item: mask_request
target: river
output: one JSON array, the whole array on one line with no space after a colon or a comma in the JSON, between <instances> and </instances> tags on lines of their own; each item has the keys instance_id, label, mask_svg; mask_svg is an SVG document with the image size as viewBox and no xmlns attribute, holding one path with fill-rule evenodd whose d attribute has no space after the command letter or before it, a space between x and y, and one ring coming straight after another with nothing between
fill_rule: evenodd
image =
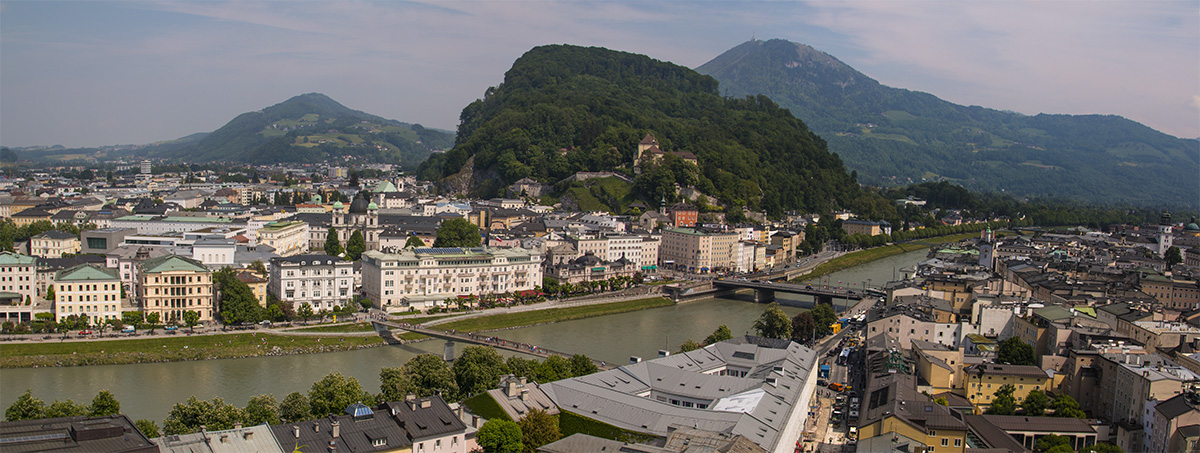
<instances>
[{"instance_id":1,"label":"river","mask_svg":"<svg viewBox=\"0 0 1200 453\"><path fill-rule=\"evenodd\" d=\"M27 388L44 401L71 399L78 403L88 404L98 391L108 388L121 403L122 412L134 419L145 418L162 422L172 405L194 395L202 400L220 396L227 402L243 407L253 395L272 393L281 401L286 394L296 391L306 393L310 385L332 371L357 378L368 392L378 393L380 368L400 365L420 353L442 354L444 342L427 341L409 345L380 347L353 351L290 356L142 364L44 368L0 369L0 407L6 408ZM749 294L734 298L708 299L667 307L495 332L498 337L557 350L584 353L594 358L615 363L625 363L632 356L654 359L660 349L676 350L680 344L690 339L700 342L721 324L728 325L735 336L749 332L755 319L761 315L764 306L752 302ZM924 259L926 251L920 250L882 259L824 277L817 283L846 286L853 281L858 289L868 278L874 287L889 280L899 268L912 265ZM800 312L791 296L780 294L778 298L790 317Z\"/></svg>"}]
</instances>

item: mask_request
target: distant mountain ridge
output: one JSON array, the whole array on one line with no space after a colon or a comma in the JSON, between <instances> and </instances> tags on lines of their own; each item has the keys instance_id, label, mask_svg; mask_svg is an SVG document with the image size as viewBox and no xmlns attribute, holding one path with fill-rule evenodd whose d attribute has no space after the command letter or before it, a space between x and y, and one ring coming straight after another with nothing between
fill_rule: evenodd
<instances>
[{"instance_id":1,"label":"distant mountain ridge","mask_svg":"<svg viewBox=\"0 0 1200 453\"><path fill-rule=\"evenodd\" d=\"M902 185L927 179L946 179L974 190L1004 192L1020 196L1066 197L1094 203L1179 206L1195 209L1200 201L1200 141L1173 137L1115 115L1025 115L980 107L956 105L926 93L887 87L829 55L806 45L777 40L744 42L695 69L717 79L723 96L766 95L801 119L829 145L866 184Z\"/></svg>"},{"instance_id":2,"label":"distant mountain ridge","mask_svg":"<svg viewBox=\"0 0 1200 453\"><path fill-rule=\"evenodd\" d=\"M320 93L306 93L260 110L239 115L217 130L202 136L194 134L176 141L160 144L146 151L147 155L182 159L194 162L213 161L229 161L253 163L290 162L318 162L335 156L356 156L372 161L396 163L414 169L435 150L448 149L453 143L453 136L448 133L384 118L349 108Z\"/></svg>"}]
</instances>

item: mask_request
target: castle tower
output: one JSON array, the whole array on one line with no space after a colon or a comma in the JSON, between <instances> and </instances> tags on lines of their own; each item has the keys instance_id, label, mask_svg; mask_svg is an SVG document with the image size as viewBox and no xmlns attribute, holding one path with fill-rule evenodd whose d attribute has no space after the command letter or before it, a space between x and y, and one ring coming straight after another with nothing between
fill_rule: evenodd
<instances>
[{"instance_id":1,"label":"castle tower","mask_svg":"<svg viewBox=\"0 0 1200 453\"><path fill-rule=\"evenodd\" d=\"M1173 238L1173 228L1171 222L1171 214L1165 210L1160 218L1158 229L1159 237L1159 250L1158 250L1160 257L1164 257L1168 249L1172 246Z\"/></svg>"}]
</instances>

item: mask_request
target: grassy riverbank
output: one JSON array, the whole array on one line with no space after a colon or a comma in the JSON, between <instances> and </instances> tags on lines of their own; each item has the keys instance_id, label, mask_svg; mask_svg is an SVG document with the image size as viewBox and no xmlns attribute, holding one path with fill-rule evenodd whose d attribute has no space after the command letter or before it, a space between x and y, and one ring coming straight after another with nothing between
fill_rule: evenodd
<instances>
[{"instance_id":1,"label":"grassy riverbank","mask_svg":"<svg viewBox=\"0 0 1200 453\"><path fill-rule=\"evenodd\" d=\"M925 249L932 245L956 242L978 236L979 232L972 232L953 235L928 238L908 243L889 245L853 252L833 259L818 266L811 272L790 280L794 282L801 282L826 275L887 257L918 250Z\"/></svg>"},{"instance_id":2,"label":"grassy riverbank","mask_svg":"<svg viewBox=\"0 0 1200 453\"><path fill-rule=\"evenodd\" d=\"M484 316L440 324L430 327L445 331L453 330L473 332L534 325L622 313L672 305L672 301L659 297L585 306L556 308L532 311Z\"/></svg>"},{"instance_id":3,"label":"grassy riverbank","mask_svg":"<svg viewBox=\"0 0 1200 453\"><path fill-rule=\"evenodd\" d=\"M368 322L358 322L360 323L339 324L300 328L288 329L289 332L318 333L349 333L374 332L374 328L372 324Z\"/></svg>"},{"instance_id":4,"label":"grassy riverbank","mask_svg":"<svg viewBox=\"0 0 1200 453\"><path fill-rule=\"evenodd\" d=\"M96 341L59 342L54 340L37 343L12 343L0 344L0 368L122 364L273 356L350 350L383 345L384 341L376 336L329 338L244 333L240 334L203 335Z\"/></svg>"}]
</instances>

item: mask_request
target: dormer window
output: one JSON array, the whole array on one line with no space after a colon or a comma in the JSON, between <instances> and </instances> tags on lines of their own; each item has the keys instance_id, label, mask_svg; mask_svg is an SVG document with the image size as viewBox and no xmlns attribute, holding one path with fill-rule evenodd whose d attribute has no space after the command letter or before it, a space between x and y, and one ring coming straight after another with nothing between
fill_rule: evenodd
<instances>
[{"instance_id":1,"label":"dormer window","mask_svg":"<svg viewBox=\"0 0 1200 453\"><path fill-rule=\"evenodd\" d=\"M375 447L379 447L384 446L388 443L386 438L380 438L378 439L373 439L371 444Z\"/></svg>"}]
</instances>

